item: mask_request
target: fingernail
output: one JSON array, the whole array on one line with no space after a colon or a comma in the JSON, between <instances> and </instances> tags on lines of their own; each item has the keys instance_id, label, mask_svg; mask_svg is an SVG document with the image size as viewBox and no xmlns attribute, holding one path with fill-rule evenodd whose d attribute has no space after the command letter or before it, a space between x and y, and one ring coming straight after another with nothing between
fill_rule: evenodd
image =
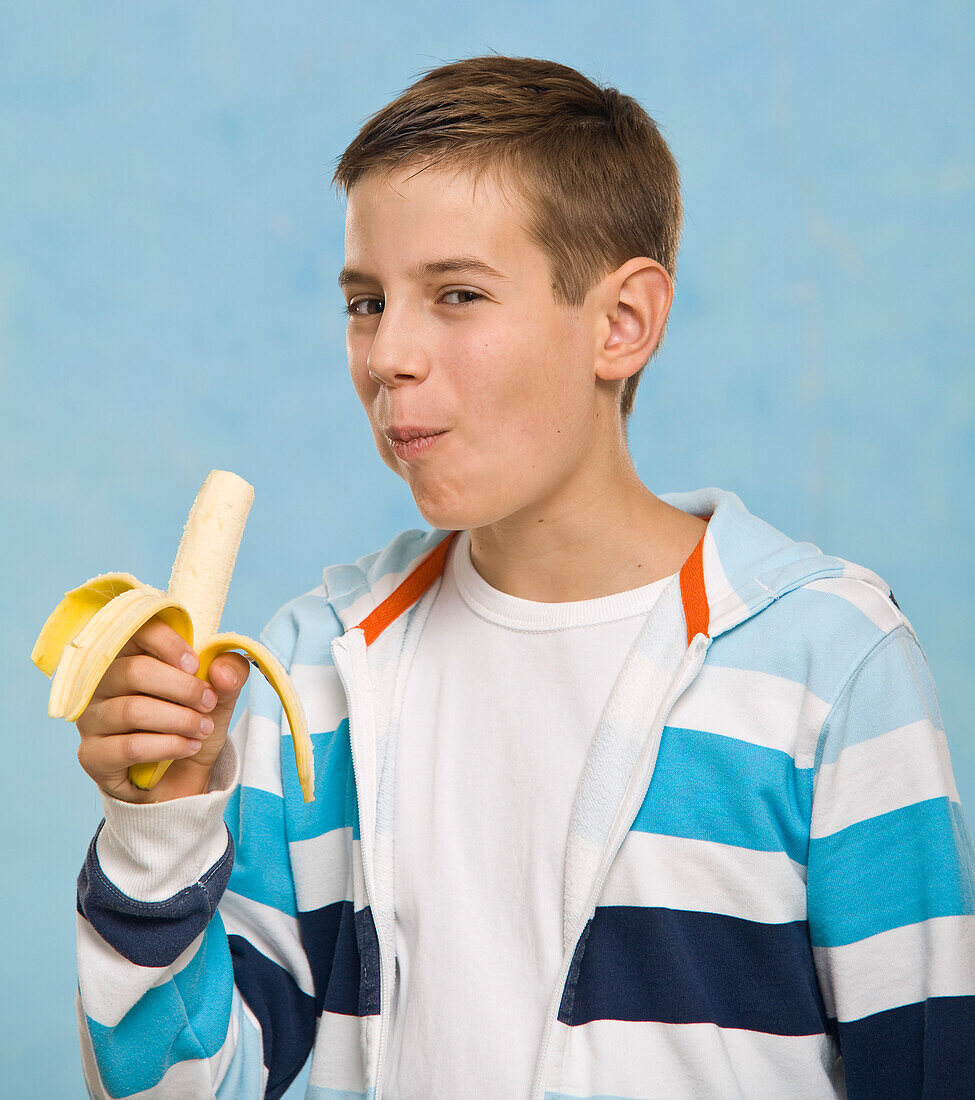
<instances>
[{"instance_id":1,"label":"fingernail","mask_svg":"<svg viewBox=\"0 0 975 1100\"><path fill-rule=\"evenodd\" d=\"M211 718L205 717L200 720L200 732L205 736L210 734L214 728L214 724Z\"/></svg>"},{"instance_id":2,"label":"fingernail","mask_svg":"<svg viewBox=\"0 0 975 1100\"><path fill-rule=\"evenodd\" d=\"M191 673L195 672L199 666L198 658L194 654L188 653L184 653L180 660L180 667L185 671Z\"/></svg>"},{"instance_id":3,"label":"fingernail","mask_svg":"<svg viewBox=\"0 0 975 1100\"><path fill-rule=\"evenodd\" d=\"M217 697L215 693L211 688L207 687L203 692L202 701L203 706L208 709L214 706L217 701Z\"/></svg>"},{"instance_id":4,"label":"fingernail","mask_svg":"<svg viewBox=\"0 0 975 1100\"><path fill-rule=\"evenodd\" d=\"M187 743L187 746L190 752L195 752L199 750L202 746L202 742L193 740L189 740Z\"/></svg>"}]
</instances>

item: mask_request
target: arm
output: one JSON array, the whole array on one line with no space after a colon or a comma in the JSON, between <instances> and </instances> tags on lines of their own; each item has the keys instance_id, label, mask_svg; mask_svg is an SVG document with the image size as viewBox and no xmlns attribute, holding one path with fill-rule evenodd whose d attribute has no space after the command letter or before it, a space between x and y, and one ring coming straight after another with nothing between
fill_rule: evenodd
<instances>
[{"instance_id":1,"label":"arm","mask_svg":"<svg viewBox=\"0 0 975 1100\"><path fill-rule=\"evenodd\" d=\"M859 662L830 711L820 736L816 762L807 885L810 930L818 976L842 1054L849 1100L886 1097L952 1098L963 1095L975 1077L975 856L954 782L935 689L925 657L909 626L896 626Z\"/></svg>"},{"instance_id":2,"label":"arm","mask_svg":"<svg viewBox=\"0 0 975 1100\"><path fill-rule=\"evenodd\" d=\"M212 771L209 791L152 804L128 803L103 792L105 815L79 880L78 919L79 985L78 1005L85 1076L93 1097L120 1096L252 1098L281 1096L305 1060L313 1038L315 1018L310 976L295 921L273 903L287 907L286 894L293 891L287 852L268 850L267 837L241 827L241 774L279 786L280 702L259 674L251 679L250 702ZM268 906L249 897L270 883L277 892ZM265 818L261 832L283 835L283 825ZM274 816L274 800L261 809ZM284 816L280 798L276 816Z\"/></svg>"}]
</instances>

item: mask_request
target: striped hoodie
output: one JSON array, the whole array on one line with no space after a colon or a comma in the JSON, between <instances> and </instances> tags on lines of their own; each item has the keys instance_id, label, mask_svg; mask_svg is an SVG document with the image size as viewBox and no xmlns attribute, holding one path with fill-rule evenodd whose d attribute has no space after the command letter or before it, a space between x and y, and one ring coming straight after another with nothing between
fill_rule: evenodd
<instances>
[{"instance_id":1,"label":"striped hoodie","mask_svg":"<svg viewBox=\"0 0 975 1100\"><path fill-rule=\"evenodd\" d=\"M572 810L564 874L563 963L551 996L534 1078L524 1086L532 1100L636 1100L961 1097L975 1095L975 859L954 783L934 686L920 642L883 580L867 569L789 538L749 512L732 492L708 489L661 498L710 522L701 541L647 617L597 725ZM279 1098L310 1057L308 1100L381 1100L395 972L392 858L397 719L412 656L436 592L450 533L404 532L382 551L324 571L323 584L281 608L261 636L290 672L306 707L314 745L316 800L302 802L290 736L277 697L259 675L250 676L248 702L217 765L210 793L157 805L130 805L110 799L78 880L79 1021L85 1078L92 1097Z\"/></svg>"}]
</instances>

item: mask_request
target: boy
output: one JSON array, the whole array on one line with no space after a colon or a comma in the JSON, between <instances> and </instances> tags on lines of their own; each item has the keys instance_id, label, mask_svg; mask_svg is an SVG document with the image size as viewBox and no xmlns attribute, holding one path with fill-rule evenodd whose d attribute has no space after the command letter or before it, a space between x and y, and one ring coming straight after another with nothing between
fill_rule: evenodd
<instances>
[{"instance_id":1,"label":"boy","mask_svg":"<svg viewBox=\"0 0 975 1100\"><path fill-rule=\"evenodd\" d=\"M239 654L216 660L206 690L185 643L158 621L146 625L120 655L79 721L81 763L104 791L105 816L79 880L79 1007L86 1076L93 1096L280 1097L311 1054L309 1098L594 1097L957 1097L970 1094L975 1066L975 938L971 846L954 787L933 685L919 643L884 582L869 570L785 537L717 488L657 497L637 479L624 431L640 370L660 345L671 301L681 214L677 168L653 123L635 102L556 63L491 56L434 69L364 125L335 172L349 198L344 271L350 372L384 462L407 482L430 531L405 532L380 553L325 571L323 584L280 610L262 636L295 678L315 741L317 801L304 805L278 700L258 676L230 741L226 730L249 666ZM127 783L130 763L177 759L150 796Z\"/></svg>"}]
</instances>

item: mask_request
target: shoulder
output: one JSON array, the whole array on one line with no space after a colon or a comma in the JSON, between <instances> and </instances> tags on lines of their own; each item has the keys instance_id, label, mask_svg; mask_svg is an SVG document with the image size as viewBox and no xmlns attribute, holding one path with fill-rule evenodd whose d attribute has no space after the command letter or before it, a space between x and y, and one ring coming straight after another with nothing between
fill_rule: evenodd
<instances>
[{"instance_id":1,"label":"shoulder","mask_svg":"<svg viewBox=\"0 0 975 1100\"><path fill-rule=\"evenodd\" d=\"M896 631L905 631L913 637L913 629L884 586L853 574L814 577L769 600L761 610L714 640L708 657L711 663L763 673L801 684L823 701L834 701L852 671L857 668L883 639Z\"/></svg>"}]
</instances>

